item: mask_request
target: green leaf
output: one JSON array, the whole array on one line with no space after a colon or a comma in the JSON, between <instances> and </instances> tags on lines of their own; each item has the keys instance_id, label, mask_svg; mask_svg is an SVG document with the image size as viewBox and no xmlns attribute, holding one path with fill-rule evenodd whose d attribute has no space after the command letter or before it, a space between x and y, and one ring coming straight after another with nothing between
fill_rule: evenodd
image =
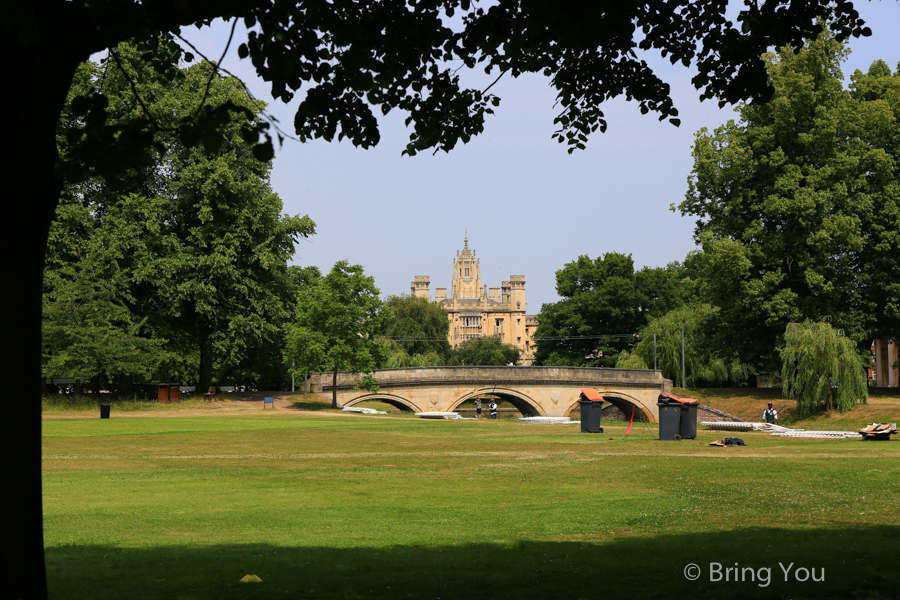
<instances>
[{"instance_id":1,"label":"green leaf","mask_svg":"<svg viewBox=\"0 0 900 600\"><path fill-rule=\"evenodd\" d=\"M90 98L86 96L75 96L70 102L70 111L76 116L84 116L92 108L92 102Z\"/></svg>"},{"instance_id":2,"label":"green leaf","mask_svg":"<svg viewBox=\"0 0 900 600\"><path fill-rule=\"evenodd\" d=\"M275 153L271 139L258 143L252 147L252 153L256 160L266 163L274 159Z\"/></svg>"}]
</instances>

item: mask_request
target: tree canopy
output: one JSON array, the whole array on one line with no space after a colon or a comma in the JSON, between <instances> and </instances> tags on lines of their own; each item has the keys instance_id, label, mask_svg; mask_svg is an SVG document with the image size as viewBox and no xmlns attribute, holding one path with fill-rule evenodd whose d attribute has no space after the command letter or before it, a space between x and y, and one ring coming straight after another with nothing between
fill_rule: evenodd
<instances>
[{"instance_id":1,"label":"tree canopy","mask_svg":"<svg viewBox=\"0 0 900 600\"><path fill-rule=\"evenodd\" d=\"M632 337L605 337L637 334L650 316L659 316L684 303L689 288L682 285L683 267L676 262L665 268L645 268L635 272L632 256L618 253L607 253L595 260L583 255L556 272L557 292L563 299L559 302L543 305L535 334L537 347L536 362L543 365L601 366L614 367L619 354L633 343Z\"/></svg>"},{"instance_id":2,"label":"tree canopy","mask_svg":"<svg viewBox=\"0 0 900 600\"><path fill-rule=\"evenodd\" d=\"M483 366L506 365L511 362L515 364L519 361L520 349L513 344L505 344L497 337L488 336L470 339L463 342L453 351L451 363L470 366Z\"/></svg>"},{"instance_id":3,"label":"tree canopy","mask_svg":"<svg viewBox=\"0 0 900 600\"><path fill-rule=\"evenodd\" d=\"M655 355L655 363L664 376L682 388L702 386L747 385L752 372L748 366L741 363L733 356L716 344L717 310L706 304L692 302L671 310L661 316L651 317L648 323L641 328L639 341L630 351L625 350L618 356L616 368L635 368L644 369L653 368ZM682 370L682 331L684 335L684 370Z\"/></svg>"},{"instance_id":4,"label":"tree canopy","mask_svg":"<svg viewBox=\"0 0 900 600\"><path fill-rule=\"evenodd\" d=\"M484 120L499 103L499 98L482 90L463 88L454 62L513 77L532 72L551 77L561 108L554 136L572 149L583 148L589 134L607 129L601 102L623 95L637 103L642 113L652 112L679 125L669 87L637 53L648 50L699 70L692 81L703 97L732 102L768 94L765 68L757 58L773 45L798 44L828 27L840 37L870 34L848 0L767 1L746 4L734 22L726 17L727 3L708 3L695 0L574 4L563 9L558 3L539 0L500 0L487 9L467 0L363 2L312 0L272 3L249 0L230 0L226 2L158 0L146 3L68 3L45 15L22 10L18 20L44 34L62 18L93 23L93 30L65 38L85 55L110 48L110 60L123 64L114 44L136 36L142 51L153 56L159 77L174 78L174 67L187 52L173 40L182 26L225 15L241 17L250 31L248 41L239 45L238 55L250 59L260 76L270 83L273 97L287 102L302 93L293 126L300 138L349 139L356 145L369 148L380 140L375 110L383 114L398 109L408 113L412 131L406 152L413 154L428 147L446 151L484 130ZM127 155L151 143L150 131L160 126L148 109L144 117L110 127L102 123L107 99L102 92L82 95L78 106L86 118L84 127L71 135L72 148L63 163L68 174L115 171L127 165ZM174 129L186 142L219 144L218 128L225 114L239 107L202 107L180 118ZM271 136L267 124L250 124L245 132L267 136L257 151L271 154ZM91 158L98 145L118 145L118 153ZM20 36L19 44L31 46L35 37ZM448 25L459 10L458 28Z\"/></svg>"},{"instance_id":5,"label":"tree canopy","mask_svg":"<svg viewBox=\"0 0 900 600\"><path fill-rule=\"evenodd\" d=\"M203 390L211 384L215 368L247 383L262 379L279 386L279 374L271 370L281 365L282 325L291 315L296 288L286 264L293 254L295 240L313 234L315 224L307 217L281 215L282 202L269 185L270 164L256 159L240 133L241 123L234 118L222 124L220 143L215 151L179 144L163 131L157 135L166 152L150 147L136 166L112 182L95 177L67 186L59 208L68 218L57 221L51 232L47 277L49 283L61 281L57 274L93 258L98 250L117 255L110 261L127 304L120 304L144 330L144 335L165 343L166 353L143 356L143 363L158 363L138 371L143 375L195 383ZM140 93L154 98L155 110L174 122L204 101L213 107L228 103L257 114L263 107L252 100L235 80L218 76L206 62L179 71L180 76L169 80L141 82ZM129 69L109 71L89 63L82 66L60 129L61 146L76 119L73 106L79 89L97 88L108 93L115 99L106 109L114 122L127 121L142 110L129 99L127 78L137 79L148 67L129 44L116 49L128 61ZM60 285L50 287L55 301L47 305L52 314L59 304ZM93 253L81 257L78 243ZM59 355L71 355L66 347L57 347ZM111 281L93 283L109 288ZM90 337L76 338L82 346Z\"/></svg>"},{"instance_id":6,"label":"tree canopy","mask_svg":"<svg viewBox=\"0 0 900 600\"><path fill-rule=\"evenodd\" d=\"M787 323L828 320L867 351L873 337L897 338L900 328L900 194L900 73L893 73L883 61L876 61L867 73L854 73L849 91L842 87L840 65L848 52L840 42L826 36L794 51L787 47L765 57L774 92L769 102L741 106L739 118L711 132L704 129L697 134L693 152L695 162L685 200L678 207L682 214L698 216L695 234L704 252L703 297L720 309L721 334L742 361L768 373L780 370L778 352Z\"/></svg>"},{"instance_id":7,"label":"tree canopy","mask_svg":"<svg viewBox=\"0 0 900 600\"><path fill-rule=\"evenodd\" d=\"M95 392L101 378L118 385L122 378L151 376L155 373L161 349L166 339L151 339L144 320L130 309L134 302L128 283L128 275L118 264L123 258L121 248L106 247L95 237L85 241L78 262L58 264L46 271L46 285L43 336L44 361L42 374L46 377L71 377L92 382Z\"/></svg>"},{"instance_id":8,"label":"tree canopy","mask_svg":"<svg viewBox=\"0 0 900 600\"><path fill-rule=\"evenodd\" d=\"M351 265L346 261L339 261L321 281L300 291L294 321L287 326L285 358L295 376L301 377L315 371L333 371L335 386L338 371L344 370L361 373L370 373L386 359L384 347L375 340L387 315L372 277L366 276L361 265ZM333 407L337 407L336 386L333 390Z\"/></svg>"},{"instance_id":9,"label":"tree canopy","mask_svg":"<svg viewBox=\"0 0 900 600\"><path fill-rule=\"evenodd\" d=\"M450 345L448 341L449 321L446 311L438 304L427 299L408 295L390 296L385 300L385 305L390 311L390 317L384 321L381 334L396 341L406 354L412 356L433 353L446 359L450 353Z\"/></svg>"}]
</instances>

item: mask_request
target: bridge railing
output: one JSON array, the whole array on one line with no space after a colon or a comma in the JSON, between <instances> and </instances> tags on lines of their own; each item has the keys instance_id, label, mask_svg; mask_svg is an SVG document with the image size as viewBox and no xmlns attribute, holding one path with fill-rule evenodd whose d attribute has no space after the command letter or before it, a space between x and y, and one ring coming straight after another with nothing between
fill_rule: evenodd
<instances>
[{"instance_id":1,"label":"bridge railing","mask_svg":"<svg viewBox=\"0 0 900 600\"><path fill-rule=\"evenodd\" d=\"M450 366L446 367L412 367L376 370L373 374L379 386L403 386L439 383L460 383L467 382L500 384L506 382L511 384L534 383L566 383L583 387L622 386L659 386L661 390L671 389L672 382L663 378L660 370L594 368L586 367L517 367L495 366ZM311 375L310 380L314 392L331 389L333 373L316 373ZM360 377L358 373L338 372L337 385L339 389L354 386Z\"/></svg>"}]
</instances>

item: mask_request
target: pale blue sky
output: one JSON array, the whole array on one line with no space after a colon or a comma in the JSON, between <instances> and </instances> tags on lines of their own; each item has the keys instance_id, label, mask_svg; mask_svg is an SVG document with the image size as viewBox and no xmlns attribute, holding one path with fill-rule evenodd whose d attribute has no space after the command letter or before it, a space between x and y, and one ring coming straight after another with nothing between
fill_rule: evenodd
<instances>
[{"instance_id":1,"label":"pale blue sky","mask_svg":"<svg viewBox=\"0 0 900 600\"><path fill-rule=\"evenodd\" d=\"M682 200L691 166L690 150L694 133L702 127L714 128L734 115L730 106L720 111L714 102L698 102L698 93L690 84L691 70L647 57L670 86L683 123L678 128L641 113L636 106L619 99L603 107L610 125L606 134L594 134L585 150L568 155L564 146L552 141L555 96L545 77L503 78L492 90L503 99L496 115L488 119L484 134L448 154L400 156L409 136L399 112L381 121L382 140L374 150L355 149L349 142L288 142L278 151L271 181L289 214L308 214L316 222L318 234L298 245L295 263L320 267L325 273L340 258L363 265L385 295L407 293L414 275L431 275L431 288L450 286L452 259L463 244L463 232L468 229L469 245L481 259L482 281L494 288L514 273L527 276L528 314L538 314L543 303L556 301L555 271L584 253L592 258L613 251L632 255L637 268L682 260L693 247L693 221L670 211L669 206ZM843 70L846 77L881 57L895 70L900 59L900 5L894 0L857 3L857 8L874 32L872 37L850 42L852 53ZM246 80L254 94L270 103L270 109L292 134L292 110L270 98L266 84L256 78L249 60L239 60L235 50L245 34L240 29L223 66ZM219 21L212 28L185 31L185 36L213 59L221 56L229 27ZM467 81L471 87L485 87L492 79L474 72Z\"/></svg>"}]
</instances>

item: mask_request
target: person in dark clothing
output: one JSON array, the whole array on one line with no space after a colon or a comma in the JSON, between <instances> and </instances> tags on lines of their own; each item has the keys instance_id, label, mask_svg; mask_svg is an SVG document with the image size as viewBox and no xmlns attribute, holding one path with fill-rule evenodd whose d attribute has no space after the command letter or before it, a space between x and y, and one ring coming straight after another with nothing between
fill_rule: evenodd
<instances>
[{"instance_id":1,"label":"person in dark clothing","mask_svg":"<svg viewBox=\"0 0 900 600\"><path fill-rule=\"evenodd\" d=\"M491 400L488 407L490 412L490 418L492 419L496 419L497 417L497 405L494 399L491 399Z\"/></svg>"},{"instance_id":2,"label":"person in dark clothing","mask_svg":"<svg viewBox=\"0 0 900 600\"><path fill-rule=\"evenodd\" d=\"M768 402L768 408L764 411L763 415L765 423L774 424L777 422L778 416L777 410L773 409L773 402Z\"/></svg>"},{"instance_id":3,"label":"person in dark clothing","mask_svg":"<svg viewBox=\"0 0 900 600\"><path fill-rule=\"evenodd\" d=\"M480 397L477 397L475 401L476 413L476 418L480 418L482 414L482 402Z\"/></svg>"}]
</instances>

